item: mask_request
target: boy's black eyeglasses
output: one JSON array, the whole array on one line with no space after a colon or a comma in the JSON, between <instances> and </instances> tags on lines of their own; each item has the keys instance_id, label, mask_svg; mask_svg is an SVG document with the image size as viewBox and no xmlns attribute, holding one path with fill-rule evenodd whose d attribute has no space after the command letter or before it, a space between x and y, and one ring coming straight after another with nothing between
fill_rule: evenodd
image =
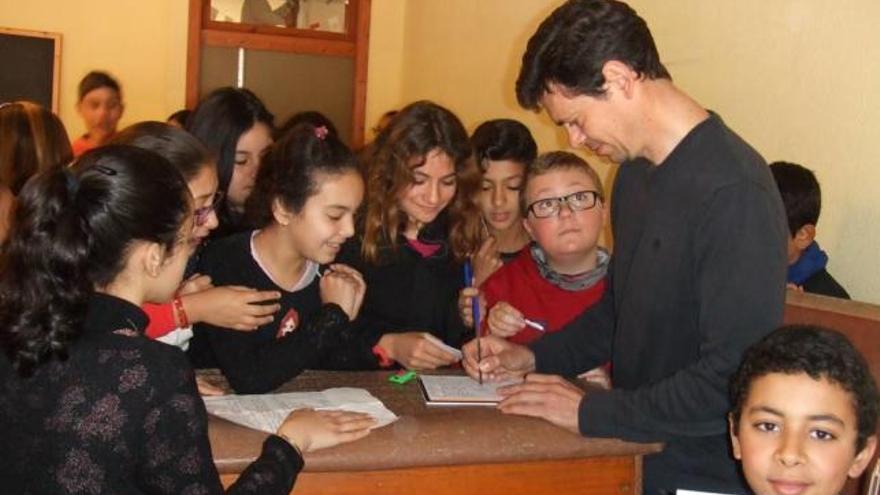
<instances>
[{"instance_id":1,"label":"boy's black eyeglasses","mask_svg":"<svg viewBox=\"0 0 880 495\"><path fill-rule=\"evenodd\" d=\"M210 214L216 210L224 196L222 191L217 191L214 195L211 203L207 206L201 207L194 210L194 222L196 226L202 226L208 221Z\"/></svg>"},{"instance_id":2,"label":"boy's black eyeglasses","mask_svg":"<svg viewBox=\"0 0 880 495\"><path fill-rule=\"evenodd\" d=\"M540 199L528 205L527 210L537 218L547 218L557 216L561 210L563 202L573 212L591 209L599 202L602 201L602 196L598 191L586 190L572 193L562 197L548 198Z\"/></svg>"}]
</instances>

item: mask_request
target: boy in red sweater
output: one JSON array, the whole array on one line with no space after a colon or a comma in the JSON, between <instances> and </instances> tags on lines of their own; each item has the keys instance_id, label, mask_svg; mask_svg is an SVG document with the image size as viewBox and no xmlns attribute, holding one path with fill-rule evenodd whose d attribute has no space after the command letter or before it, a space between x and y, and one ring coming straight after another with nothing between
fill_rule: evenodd
<instances>
[{"instance_id":1,"label":"boy in red sweater","mask_svg":"<svg viewBox=\"0 0 880 495\"><path fill-rule=\"evenodd\" d=\"M605 289L605 275L610 255L596 244L607 217L601 181L597 173L582 159L572 153L557 151L540 155L526 171L521 204L525 229L534 241L513 260L498 270L483 283L479 289L481 315L488 308L488 316L481 325L481 331L504 337L515 343L526 344L535 340L545 333L557 331L600 299ZM470 299L478 293L473 287L462 290L459 300L460 313L466 324L473 325Z\"/></svg>"}]
</instances>

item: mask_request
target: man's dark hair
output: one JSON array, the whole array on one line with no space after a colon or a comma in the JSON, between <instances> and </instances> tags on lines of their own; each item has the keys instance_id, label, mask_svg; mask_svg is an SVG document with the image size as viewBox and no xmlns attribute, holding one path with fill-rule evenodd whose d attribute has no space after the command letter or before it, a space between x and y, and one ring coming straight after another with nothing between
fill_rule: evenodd
<instances>
[{"instance_id":1,"label":"man's dark hair","mask_svg":"<svg viewBox=\"0 0 880 495\"><path fill-rule=\"evenodd\" d=\"M818 181L812 171L798 164L782 161L778 161L770 164L771 171L781 195L786 212L789 229L792 236L805 225L809 224L816 225L818 221L821 208L821 191Z\"/></svg>"},{"instance_id":2,"label":"man's dark hair","mask_svg":"<svg viewBox=\"0 0 880 495\"><path fill-rule=\"evenodd\" d=\"M605 63L614 59L629 66L641 77L651 79L672 78L661 62L652 36L644 20L627 4L614 0L569 0L544 20L528 43L516 85L517 98L522 107L535 110L542 95L548 90L551 83L561 85L572 95L584 95L597 96L604 94L605 79L601 71Z\"/></svg>"},{"instance_id":3,"label":"man's dark hair","mask_svg":"<svg viewBox=\"0 0 880 495\"><path fill-rule=\"evenodd\" d=\"M529 130L524 124L512 119L494 119L482 123L475 130L471 138L471 143L473 147L477 164L484 173L487 161L496 161L507 160L519 163L527 167L537 157L537 145Z\"/></svg>"},{"instance_id":4,"label":"man's dark hair","mask_svg":"<svg viewBox=\"0 0 880 495\"><path fill-rule=\"evenodd\" d=\"M746 351L742 364L732 378L731 386L732 417L734 424L733 431L737 431L741 414L752 384L756 379L772 373L795 374L805 373L815 380L825 379L841 387L850 394L856 417L858 434L856 444L857 451L861 451L864 447L868 437L875 433L880 405L877 387L865 360L844 335L836 331L813 325L792 325L782 327L768 335Z\"/></svg>"}]
</instances>

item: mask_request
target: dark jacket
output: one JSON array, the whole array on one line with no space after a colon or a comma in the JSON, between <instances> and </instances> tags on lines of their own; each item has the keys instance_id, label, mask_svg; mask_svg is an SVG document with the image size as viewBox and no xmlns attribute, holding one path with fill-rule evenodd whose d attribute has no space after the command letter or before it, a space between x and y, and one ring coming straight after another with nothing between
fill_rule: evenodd
<instances>
[{"instance_id":1,"label":"dark jacket","mask_svg":"<svg viewBox=\"0 0 880 495\"><path fill-rule=\"evenodd\" d=\"M179 349L150 339L142 334L148 318L141 309L125 300L96 293L90 303L83 334L71 345L69 358L64 361L53 360L40 366L31 378L20 379L5 356L0 356L0 437L7 453L0 467L4 493L30 494L43 493L199 493L214 494L223 492L208 440L206 407L197 392L192 369ZM304 463L293 447L273 434L265 442L259 458L247 468L228 493L288 493Z\"/></svg>"},{"instance_id":2,"label":"dark jacket","mask_svg":"<svg viewBox=\"0 0 880 495\"><path fill-rule=\"evenodd\" d=\"M402 235L398 239L398 247L394 251L390 245L381 248L379 261L375 263L366 261L361 254L361 242L353 237L344 246L337 260L353 267L362 273L367 284L367 290L363 306L356 322L359 331L368 336L367 340L374 345L383 334L416 331L423 331L431 333L451 346L458 347L474 333L463 325L457 310L458 293L464 287L463 266L454 260L447 243L447 226L445 214L441 213L437 220L420 230L419 240L426 243L437 244L440 250L426 258L411 247Z\"/></svg>"},{"instance_id":3,"label":"dark jacket","mask_svg":"<svg viewBox=\"0 0 880 495\"><path fill-rule=\"evenodd\" d=\"M729 410L728 381L740 362L743 350L782 323L788 234L780 195L763 159L714 115L694 128L659 166L640 159L622 164L614 182L612 217L615 247L609 274L610 287L603 300L562 331L533 343L538 371L575 376L611 359L614 390L586 395L579 408L579 424L582 435L667 443L662 453L645 457L645 493L682 488L736 494L746 490L728 447L726 414Z\"/></svg>"}]
</instances>

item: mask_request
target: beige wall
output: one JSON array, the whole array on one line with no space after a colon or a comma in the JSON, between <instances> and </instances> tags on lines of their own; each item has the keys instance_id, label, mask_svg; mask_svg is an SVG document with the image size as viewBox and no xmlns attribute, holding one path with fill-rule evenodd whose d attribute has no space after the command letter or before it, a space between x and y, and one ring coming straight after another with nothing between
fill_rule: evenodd
<instances>
[{"instance_id":1,"label":"beige wall","mask_svg":"<svg viewBox=\"0 0 880 495\"><path fill-rule=\"evenodd\" d=\"M631 4L646 19L655 36L662 58L678 84L723 118L770 161L782 159L800 162L815 170L823 187L824 206L817 239L831 255L830 270L856 299L880 303L880 267L875 252L880 244L880 145L880 40L875 23L880 17L880 3L875 0L714 0L631 0ZM381 110L420 98L432 98L456 111L470 130L484 118L516 117L530 126L543 150L567 145L546 118L518 109L512 92L524 45L542 18L562 1L550 0L373 0L373 19L382 18L394 12L396 27L386 33L372 32L394 54L377 56L378 45L371 46L371 83L380 71L382 84L400 84L400 95L387 93L371 84L368 90L368 122L372 122ZM614 171L603 163L598 167L609 176ZM399 82L390 82L397 69Z\"/></svg>"},{"instance_id":2,"label":"beige wall","mask_svg":"<svg viewBox=\"0 0 880 495\"><path fill-rule=\"evenodd\" d=\"M874 22L880 18L880 3L873 0L714 0L631 0L653 29L663 58L678 84L710 108L715 110L769 160L784 159L802 162L816 171L823 186L825 203L819 227L819 241L832 255L830 269L856 298L880 303L880 267L874 251L880 244L880 204L876 185L880 183L880 148L875 144L880 131L880 41ZM513 94L513 84L525 42L543 17L561 2L554 0L373 0L367 111L368 129L384 111L421 98L431 98L456 110L470 130L484 118L515 117L529 125L544 150L567 145L545 117L518 109ZM74 109L78 79L92 68L107 68L117 75L124 86L127 110L122 124L147 119L161 119L184 104L187 2L183 0L47 0L32 2L0 0L0 26L63 33L61 116L73 137L84 131ZM600 162L599 168L608 175L614 169Z\"/></svg>"},{"instance_id":3,"label":"beige wall","mask_svg":"<svg viewBox=\"0 0 880 495\"><path fill-rule=\"evenodd\" d=\"M188 9L186 0L41 0L26 2L15 0L0 0L0 26L12 28L56 32L62 34L62 50L60 115L72 139L83 133L85 128L74 107L77 99L77 86L82 76L92 69L105 69L118 78L123 88L126 109L121 125L148 119L164 120L170 113L182 107L184 102L187 14Z\"/></svg>"}]
</instances>

